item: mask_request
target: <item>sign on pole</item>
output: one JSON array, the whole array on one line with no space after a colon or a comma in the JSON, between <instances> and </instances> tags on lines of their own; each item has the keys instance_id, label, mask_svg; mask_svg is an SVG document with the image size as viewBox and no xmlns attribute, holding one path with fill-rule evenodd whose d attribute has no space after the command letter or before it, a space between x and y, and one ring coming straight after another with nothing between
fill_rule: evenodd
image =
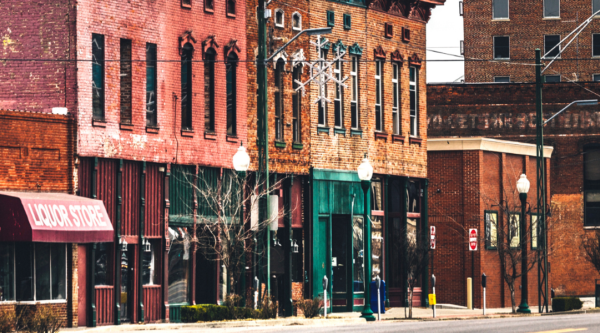
<instances>
[{"instance_id":1,"label":"sign on pole","mask_svg":"<svg viewBox=\"0 0 600 333\"><path fill-rule=\"evenodd\" d=\"M430 294L428 295L429 297L429 301L430 305L436 305L436 295L434 294Z\"/></svg>"},{"instance_id":2,"label":"sign on pole","mask_svg":"<svg viewBox=\"0 0 600 333\"><path fill-rule=\"evenodd\" d=\"M477 229L469 229L469 250L472 251L477 251L478 244L477 237Z\"/></svg>"},{"instance_id":3,"label":"sign on pole","mask_svg":"<svg viewBox=\"0 0 600 333\"><path fill-rule=\"evenodd\" d=\"M430 249L435 249L436 247L436 241L435 239L431 239L430 244Z\"/></svg>"},{"instance_id":4,"label":"sign on pole","mask_svg":"<svg viewBox=\"0 0 600 333\"><path fill-rule=\"evenodd\" d=\"M435 238L436 234L436 230L435 226L430 226L430 249L435 249L436 247L436 240Z\"/></svg>"}]
</instances>

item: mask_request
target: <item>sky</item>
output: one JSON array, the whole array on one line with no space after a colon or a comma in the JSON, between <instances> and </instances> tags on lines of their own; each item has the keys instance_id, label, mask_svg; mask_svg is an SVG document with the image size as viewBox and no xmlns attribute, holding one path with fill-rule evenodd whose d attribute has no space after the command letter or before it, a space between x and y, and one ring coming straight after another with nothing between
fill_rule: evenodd
<instances>
[{"instance_id":1,"label":"sky","mask_svg":"<svg viewBox=\"0 0 600 333\"><path fill-rule=\"evenodd\" d=\"M427 49L426 60L457 59L463 59L458 57L440 54L431 51L442 52L460 56L460 41L464 39L463 28L463 22L462 18L459 14L459 0L446 0L445 5L436 7L432 11L432 15L427 27ZM427 83L446 82L460 82L464 77L464 63L460 61L452 62L427 62Z\"/></svg>"}]
</instances>

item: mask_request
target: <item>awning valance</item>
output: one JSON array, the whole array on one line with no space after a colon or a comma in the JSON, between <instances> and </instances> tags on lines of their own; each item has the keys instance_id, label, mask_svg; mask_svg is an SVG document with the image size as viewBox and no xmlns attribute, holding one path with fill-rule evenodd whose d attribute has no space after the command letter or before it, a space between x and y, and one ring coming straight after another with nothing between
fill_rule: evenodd
<instances>
[{"instance_id":1,"label":"awning valance","mask_svg":"<svg viewBox=\"0 0 600 333\"><path fill-rule=\"evenodd\" d=\"M102 201L61 193L23 192L14 192L0 191L0 241L14 241L74 243L113 242L113 227Z\"/></svg>"}]
</instances>

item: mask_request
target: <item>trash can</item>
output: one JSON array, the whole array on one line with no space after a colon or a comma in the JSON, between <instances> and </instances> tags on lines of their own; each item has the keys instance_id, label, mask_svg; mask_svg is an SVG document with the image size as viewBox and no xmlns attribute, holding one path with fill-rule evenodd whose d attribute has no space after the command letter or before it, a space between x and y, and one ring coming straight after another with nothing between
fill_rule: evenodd
<instances>
[{"instance_id":1,"label":"trash can","mask_svg":"<svg viewBox=\"0 0 600 333\"><path fill-rule=\"evenodd\" d=\"M371 281L370 286L370 301L371 309L373 313L377 313L378 309L377 304L377 288L376 283L375 281ZM381 280L381 287L379 291L380 293L380 309L382 314L386 313L385 312L386 289L386 285L384 280Z\"/></svg>"}]
</instances>

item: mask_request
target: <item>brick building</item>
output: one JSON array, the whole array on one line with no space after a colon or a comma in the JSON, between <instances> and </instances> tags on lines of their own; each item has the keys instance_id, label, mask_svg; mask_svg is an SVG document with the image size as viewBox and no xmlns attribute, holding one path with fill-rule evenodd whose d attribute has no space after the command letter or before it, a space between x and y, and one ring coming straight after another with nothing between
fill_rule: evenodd
<instances>
[{"instance_id":1,"label":"brick building","mask_svg":"<svg viewBox=\"0 0 600 333\"><path fill-rule=\"evenodd\" d=\"M482 309L481 277L484 272L487 277L486 307L490 308L511 307L510 289L503 278L503 271L512 269L507 256L502 257L498 248L514 241L518 244L520 239L508 233L510 221L519 221L521 209L516 183L521 174L525 174L532 185L527 200L529 207L536 205L536 144L485 138L429 138L428 145L428 170L430 191L429 224L436 227L436 248L432 252L431 273L437 276L437 302L467 306L467 277L473 278L473 306ZM538 305L537 265L533 264L528 274L528 305ZM536 257L537 239L531 228L535 223L535 214L528 214L526 233L528 246L532 249L526 259L530 262ZM469 231L472 227L479 232L478 251L468 251ZM521 302L520 277L515 283L515 296L516 306ZM552 149L548 146L545 150L548 167ZM552 248L552 237L547 242ZM501 266L503 258L506 264Z\"/></svg>"},{"instance_id":2,"label":"brick building","mask_svg":"<svg viewBox=\"0 0 600 333\"><path fill-rule=\"evenodd\" d=\"M549 51L562 39L600 8L596 1L580 0L545 0L534 3L524 0L465 0L464 5L464 55L466 59L498 60L496 61L465 61L465 82L535 82L535 70L533 66L522 65L535 63L535 48L542 50L542 55ZM600 80L600 69L597 59L600 54L600 22L595 19L565 51L561 56L545 73L547 82L590 81Z\"/></svg>"},{"instance_id":3,"label":"brick building","mask_svg":"<svg viewBox=\"0 0 600 333\"><path fill-rule=\"evenodd\" d=\"M193 238L202 203L193 189L207 176L220 182L232 167L232 157L241 143L246 141L246 67L238 64L246 55L246 7L244 2L229 1L162 0L150 2L97 2L43 1L34 5L27 2L10 1L0 4L9 14L2 36L2 57L9 59L0 71L0 106L48 113L54 106L66 107L76 122L75 140L75 192L84 197L101 199L115 231L113 241L77 247L79 265L78 274L79 286L77 320L74 325L86 326L117 324L121 322L150 322L179 319L181 305L197 303L215 303L221 300L225 286L219 264L214 261L205 261L195 248L188 249L182 244Z\"/></svg>"},{"instance_id":4,"label":"brick building","mask_svg":"<svg viewBox=\"0 0 600 333\"><path fill-rule=\"evenodd\" d=\"M561 228L560 232L551 232L550 238L552 243L549 260L550 286L559 295L589 297L594 294L595 287L594 280L599 274L584 258L584 254L580 248L581 241L594 233L598 223L597 212L595 158L598 140L597 130L600 120L597 106L573 106L547 124L544 129L545 145L554 148L548 170L551 217L548 222ZM430 138L482 137L535 144L535 84L475 84L428 85L428 126ZM544 91L544 117L547 119L575 99L594 99L599 86L593 82L576 85L568 83L546 84Z\"/></svg>"}]
</instances>

